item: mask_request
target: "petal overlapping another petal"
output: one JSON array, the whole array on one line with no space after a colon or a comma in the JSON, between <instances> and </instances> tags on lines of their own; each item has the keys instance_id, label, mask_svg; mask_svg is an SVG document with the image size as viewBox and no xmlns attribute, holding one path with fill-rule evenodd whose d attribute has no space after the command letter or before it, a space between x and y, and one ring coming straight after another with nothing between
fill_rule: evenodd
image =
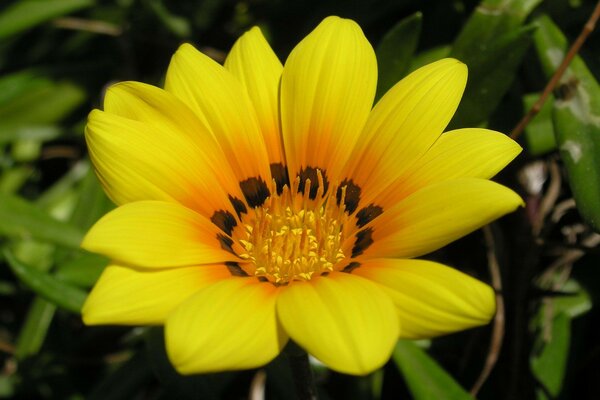
<instances>
[{"instance_id":1,"label":"petal overlapping another petal","mask_svg":"<svg viewBox=\"0 0 600 400\"><path fill-rule=\"evenodd\" d=\"M513 191L497 183L481 179L453 179L425 187L411 195L373 221L366 229L372 229L371 237L373 242L360 257L365 258L382 257L405 258L417 257L434 251L500 217L515 210L523 204L523 200Z\"/></svg>"},{"instance_id":2,"label":"petal overlapping another petal","mask_svg":"<svg viewBox=\"0 0 600 400\"><path fill-rule=\"evenodd\" d=\"M290 178L296 177L304 168L321 168L328 176L329 180L336 181L341 179L339 173L346 162L371 109L376 89L377 67L374 51L357 24L351 20L329 17L296 46L285 63L281 81L281 121L284 145Z\"/></svg>"},{"instance_id":3,"label":"petal overlapping another petal","mask_svg":"<svg viewBox=\"0 0 600 400\"><path fill-rule=\"evenodd\" d=\"M495 294L491 287L455 269L431 261L398 259L379 259L367 261L353 271L353 275L361 276L379 284L392 298L396 307L402 327L400 337L410 339L429 338L487 324L495 313Z\"/></svg>"},{"instance_id":4,"label":"petal overlapping another petal","mask_svg":"<svg viewBox=\"0 0 600 400\"><path fill-rule=\"evenodd\" d=\"M367 205L400 176L433 145L451 119L459 103L466 84L467 70L465 65L454 59L443 59L418 69L391 88L374 107L350 157L344 173L362 188L363 202Z\"/></svg>"},{"instance_id":5,"label":"petal overlapping another petal","mask_svg":"<svg viewBox=\"0 0 600 400\"><path fill-rule=\"evenodd\" d=\"M340 372L355 374L366 374L380 367L388 360L399 333L398 319L391 299L376 285L360 277L336 272L324 277L317 277L308 282L294 282L282 289L277 302L277 312L282 325L291 338L310 353L331 368Z\"/></svg>"},{"instance_id":6,"label":"petal overlapping another petal","mask_svg":"<svg viewBox=\"0 0 600 400\"><path fill-rule=\"evenodd\" d=\"M213 265L185 267L156 270L142 270L114 264L110 264L104 271L87 298L82 310L82 316L85 323L89 325L102 324L123 324L127 325L162 324L170 312L181 303L204 287L210 284L231 276L225 265Z\"/></svg>"},{"instance_id":7,"label":"petal overlapping another petal","mask_svg":"<svg viewBox=\"0 0 600 400\"><path fill-rule=\"evenodd\" d=\"M270 163L281 164L285 162L279 122L279 87L283 66L262 34L260 28L254 27L245 33L236 41L225 61L224 66L240 81L250 97L257 115L262 134L267 148Z\"/></svg>"},{"instance_id":8,"label":"petal overlapping another petal","mask_svg":"<svg viewBox=\"0 0 600 400\"><path fill-rule=\"evenodd\" d=\"M183 101L211 130L239 181L259 176L267 182L270 182L270 170L267 151L256 113L247 92L239 81L226 69L188 44L183 44L174 55L166 75L165 89Z\"/></svg>"},{"instance_id":9,"label":"petal overlapping another petal","mask_svg":"<svg viewBox=\"0 0 600 400\"><path fill-rule=\"evenodd\" d=\"M104 216L92 227L83 240L82 247L89 251L99 253L119 262L144 268L160 268L219 263L238 260L236 256L220 247L219 236L221 232L210 220L197 213L178 204L156 201L140 201L120 206Z\"/></svg>"},{"instance_id":10,"label":"petal overlapping another petal","mask_svg":"<svg viewBox=\"0 0 600 400\"><path fill-rule=\"evenodd\" d=\"M523 150L520 146L506 135L492 130L476 128L464 128L443 133L430 149L401 176L377 197L377 203L384 207L395 204L411 194L429 185L452 179L465 178L475 178L488 179L494 176L516 157Z\"/></svg>"},{"instance_id":11,"label":"petal overlapping another petal","mask_svg":"<svg viewBox=\"0 0 600 400\"><path fill-rule=\"evenodd\" d=\"M278 324L276 313L277 288L250 278L231 278L208 286L179 306L168 318L165 325L165 337L168 356L177 370L182 374L201 373L254 368L264 365L276 357L288 341L288 337Z\"/></svg>"},{"instance_id":12,"label":"petal overlapping another petal","mask_svg":"<svg viewBox=\"0 0 600 400\"><path fill-rule=\"evenodd\" d=\"M200 144L203 135L201 129L195 132L187 132L177 128L174 124L160 123L150 117L146 123L117 114L95 110L90 113L86 130L86 139L90 155L99 178L108 196L118 205L143 200L158 200L178 203L195 210L208 217L216 210L233 210L228 198L228 193L239 196L239 188L228 167L224 166L218 173L214 171L224 162L218 158L209 139L204 147ZM120 98L127 91L125 86L112 88L110 99L117 93ZM137 109L144 115L150 114L150 106L144 107L139 100ZM189 124L189 129L196 129L192 118ZM112 100L110 109L113 110L117 100ZM181 120L184 124L186 119L181 116ZM177 115L185 113L180 110ZM199 136L194 138L193 133Z\"/></svg>"}]
</instances>

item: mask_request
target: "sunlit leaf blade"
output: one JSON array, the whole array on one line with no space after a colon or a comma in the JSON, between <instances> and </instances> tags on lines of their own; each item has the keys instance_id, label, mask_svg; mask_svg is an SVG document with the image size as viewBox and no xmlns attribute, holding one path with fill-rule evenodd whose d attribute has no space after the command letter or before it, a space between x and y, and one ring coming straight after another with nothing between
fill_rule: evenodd
<instances>
[{"instance_id":1,"label":"sunlit leaf blade","mask_svg":"<svg viewBox=\"0 0 600 400\"><path fill-rule=\"evenodd\" d=\"M23 31L48 20L80 10L94 5L94 0L19 0L3 11L0 15L0 39L8 37Z\"/></svg>"},{"instance_id":2,"label":"sunlit leaf blade","mask_svg":"<svg viewBox=\"0 0 600 400\"><path fill-rule=\"evenodd\" d=\"M114 207L112 203L105 194L92 168L87 164L88 168L79 188L79 198L70 219L72 224L84 230L89 228L104 214Z\"/></svg>"},{"instance_id":3,"label":"sunlit leaf blade","mask_svg":"<svg viewBox=\"0 0 600 400\"><path fill-rule=\"evenodd\" d=\"M79 314L84 301L87 296L86 292L73 286L59 280L47 273L38 270L19 261L9 250L5 249L3 254L9 266L18 279L39 295L57 306Z\"/></svg>"},{"instance_id":4,"label":"sunlit leaf blade","mask_svg":"<svg viewBox=\"0 0 600 400\"><path fill-rule=\"evenodd\" d=\"M56 273L54 275L57 279L82 288L90 288L97 280L104 269L108 265L109 260L102 256L81 251L71 260L63 264L58 265Z\"/></svg>"},{"instance_id":5,"label":"sunlit leaf blade","mask_svg":"<svg viewBox=\"0 0 600 400\"><path fill-rule=\"evenodd\" d=\"M392 356L395 363L400 370L414 399L419 400L464 400L472 398L444 369L423 350L412 342L401 340L397 344Z\"/></svg>"},{"instance_id":6,"label":"sunlit leaf blade","mask_svg":"<svg viewBox=\"0 0 600 400\"><path fill-rule=\"evenodd\" d=\"M28 165L23 165L11 168L4 171L0 174L0 193L11 194L17 192L32 174L34 169Z\"/></svg>"},{"instance_id":7,"label":"sunlit leaf blade","mask_svg":"<svg viewBox=\"0 0 600 400\"><path fill-rule=\"evenodd\" d=\"M23 359L38 353L42 346L56 310L56 306L52 303L45 299L37 296L33 301L30 307L18 337L16 345L15 356L19 359Z\"/></svg>"},{"instance_id":8,"label":"sunlit leaf blade","mask_svg":"<svg viewBox=\"0 0 600 400\"><path fill-rule=\"evenodd\" d=\"M569 182L579 211L584 219L598 231L600 230L600 86L581 58L575 57L559 82L555 94L553 109L554 130L558 146L569 177ZM544 71L549 78L561 62L568 48L567 40L558 27L548 17L544 16L535 21L539 27L535 37L535 46Z\"/></svg>"},{"instance_id":9,"label":"sunlit leaf blade","mask_svg":"<svg viewBox=\"0 0 600 400\"><path fill-rule=\"evenodd\" d=\"M418 12L402 20L389 30L382 39L376 49L376 54L378 62L378 82L376 99L378 99L390 88L402 78L404 77L409 68L412 56L416 50L421 30L422 14Z\"/></svg>"},{"instance_id":10,"label":"sunlit leaf blade","mask_svg":"<svg viewBox=\"0 0 600 400\"><path fill-rule=\"evenodd\" d=\"M549 96L541 109L525 128L525 137L529 153L535 156L544 154L556 150L556 143L552 119L553 97ZM528 112L540 97L540 93L535 93L524 96L523 100L524 104L524 113Z\"/></svg>"},{"instance_id":11,"label":"sunlit leaf blade","mask_svg":"<svg viewBox=\"0 0 600 400\"><path fill-rule=\"evenodd\" d=\"M26 200L14 195L0 193L0 235L18 239L19 238L32 238L60 245L74 248L78 248L83 237L83 232L73 226L57 220L52 217Z\"/></svg>"},{"instance_id":12,"label":"sunlit leaf blade","mask_svg":"<svg viewBox=\"0 0 600 400\"><path fill-rule=\"evenodd\" d=\"M57 122L69 114L85 100L85 94L80 87L68 82L56 82L32 75L32 78L37 80L37 84L33 87L26 86L18 90L11 98L0 105L0 141L4 142L12 138L28 135L25 133L18 133L25 127L32 129ZM45 134L38 134L39 137Z\"/></svg>"},{"instance_id":13,"label":"sunlit leaf blade","mask_svg":"<svg viewBox=\"0 0 600 400\"><path fill-rule=\"evenodd\" d=\"M571 325L570 319L566 314L560 313L548 322L551 324L548 337L545 337L545 332L541 329L537 342L539 353L532 355L530 362L531 368L539 383L543 385L545 390L539 390L538 395L538 399L545 399L554 398L560 393L565 373L570 344L570 339ZM550 394L549 398L546 393Z\"/></svg>"}]
</instances>

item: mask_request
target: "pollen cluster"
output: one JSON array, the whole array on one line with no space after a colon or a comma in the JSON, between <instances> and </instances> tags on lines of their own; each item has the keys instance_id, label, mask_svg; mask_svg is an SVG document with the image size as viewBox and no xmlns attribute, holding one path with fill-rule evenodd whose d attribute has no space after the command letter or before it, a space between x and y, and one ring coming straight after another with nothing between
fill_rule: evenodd
<instances>
[{"instance_id":1,"label":"pollen cluster","mask_svg":"<svg viewBox=\"0 0 600 400\"><path fill-rule=\"evenodd\" d=\"M306 180L303 192L298 190L300 182L299 178L292 182L291 187L285 186L279 195L275 189L262 206L256 208L242 218L242 223L234 236L243 249L238 255L252 263L254 275L276 284L283 284L295 280L309 280L314 275L333 271L335 266L346 257L342 248L344 238L344 224L348 218L344 211L343 200L338 205L335 196L323 196L324 192L323 178L319 172L316 195L312 200L309 195L311 186L310 178Z\"/></svg>"}]
</instances>

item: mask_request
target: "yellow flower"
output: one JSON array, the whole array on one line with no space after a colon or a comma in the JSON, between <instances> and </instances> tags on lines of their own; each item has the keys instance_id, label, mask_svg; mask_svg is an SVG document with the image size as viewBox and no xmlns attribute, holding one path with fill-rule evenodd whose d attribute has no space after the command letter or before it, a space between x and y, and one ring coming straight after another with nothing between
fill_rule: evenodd
<instances>
[{"instance_id":1,"label":"yellow flower","mask_svg":"<svg viewBox=\"0 0 600 400\"><path fill-rule=\"evenodd\" d=\"M335 371L365 375L387 362L397 338L427 338L488 323L495 311L494 292L489 286L444 265L414 258L437 249L517 208L523 201L513 191L488 180L521 152L518 145L501 133L483 129L463 129L442 133L457 108L466 83L467 66L451 58L422 67L397 84L372 108L378 71L373 49L355 22L330 16L297 45L283 67L257 27L250 30L235 43L223 67L185 43L171 59L164 90L133 81L113 85L106 94L103 111L91 111L86 132L90 155L106 192L119 207L102 218L87 234L82 247L112 259L85 303L82 317L87 324L165 324L167 353L177 370L185 374L259 367L276 357L290 338Z\"/></svg>"}]
</instances>

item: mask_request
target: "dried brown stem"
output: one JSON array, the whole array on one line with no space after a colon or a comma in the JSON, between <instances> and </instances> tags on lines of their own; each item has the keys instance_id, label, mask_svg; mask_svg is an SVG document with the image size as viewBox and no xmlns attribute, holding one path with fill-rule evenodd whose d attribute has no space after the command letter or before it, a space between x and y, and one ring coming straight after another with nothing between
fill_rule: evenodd
<instances>
[{"instance_id":1,"label":"dried brown stem","mask_svg":"<svg viewBox=\"0 0 600 400\"><path fill-rule=\"evenodd\" d=\"M111 36L120 36L122 33L122 29L115 25L103 21L89 20L72 17L63 17L53 20L52 24L58 28L74 30L106 35Z\"/></svg>"},{"instance_id":2,"label":"dried brown stem","mask_svg":"<svg viewBox=\"0 0 600 400\"><path fill-rule=\"evenodd\" d=\"M497 307L493 325L493 331L489 349L484 366L477 380L470 391L471 395L475 397L489 376L497 361L501 350L505 331L505 310L502 289L501 277L496 245L491 226L488 225L483 228L484 238L486 243L487 251L488 266L491 277L492 285L496 294L496 303Z\"/></svg>"},{"instance_id":3,"label":"dried brown stem","mask_svg":"<svg viewBox=\"0 0 600 400\"><path fill-rule=\"evenodd\" d=\"M594 29L598 20L600 17L600 1L598 1L590 17L582 29L581 33L579 35L568 51L562 62L547 84L539 98L524 117L523 117L510 134L511 138L515 139L519 137L524 129L533 118L541 109L550 94L554 89L563 75L572 60L579 51L587 38Z\"/></svg>"}]
</instances>

